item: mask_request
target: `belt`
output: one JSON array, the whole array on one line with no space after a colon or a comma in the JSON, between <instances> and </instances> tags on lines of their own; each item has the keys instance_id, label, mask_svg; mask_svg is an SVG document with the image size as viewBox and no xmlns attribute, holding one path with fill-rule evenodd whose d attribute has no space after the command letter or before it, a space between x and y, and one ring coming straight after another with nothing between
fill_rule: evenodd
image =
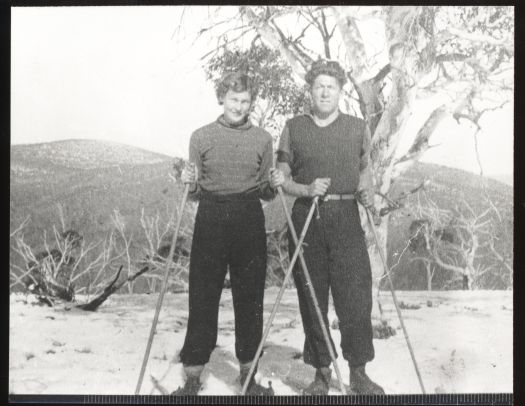
<instances>
[{"instance_id":1,"label":"belt","mask_svg":"<svg viewBox=\"0 0 525 406\"><path fill-rule=\"evenodd\" d=\"M355 195L353 194L330 194L323 196L320 200L324 201L335 200L339 201L340 200L351 200L355 199Z\"/></svg>"},{"instance_id":2,"label":"belt","mask_svg":"<svg viewBox=\"0 0 525 406\"><path fill-rule=\"evenodd\" d=\"M322 197L320 197L319 202L321 204L328 201L334 201L351 200L355 199L355 195L353 194L329 194ZM296 199L296 202L305 205L310 205L313 199L309 197L300 197Z\"/></svg>"},{"instance_id":3,"label":"belt","mask_svg":"<svg viewBox=\"0 0 525 406\"><path fill-rule=\"evenodd\" d=\"M255 201L259 201L258 193L238 193L221 195L208 192L204 192L198 197L202 200L221 203L226 202L242 202Z\"/></svg>"}]
</instances>

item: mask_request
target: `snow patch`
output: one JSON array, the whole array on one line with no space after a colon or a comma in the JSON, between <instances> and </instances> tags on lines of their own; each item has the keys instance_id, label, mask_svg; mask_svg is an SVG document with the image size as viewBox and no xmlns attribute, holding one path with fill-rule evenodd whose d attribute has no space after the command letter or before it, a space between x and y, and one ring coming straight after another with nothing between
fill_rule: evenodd
<instances>
[{"instance_id":1,"label":"snow patch","mask_svg":"<svg viewBox=\"0 0 525 406\"><path fill-rule=\"evenodd\" d=\"M53 308L35 305L30 296L13 293L10 297L10 317L9 392L19 394L133 394L135 389L155 309L157 295L114 295L95 313L75 309ZM512 392L513 382L513 332L512 291L446 292L397 292L399 300L421 307L402 310L403 315L427 393ZM267 387L270 380L277 395L298 395L314 378L314 368L304 364L298 354L302 354L304 338L295 289L288 289L273 325L255 380ZM160 394L151 380L152 375L169 393L184 384L184 371L177 355L184 341L188 300L186 294L166 294L141 392L145 394ZM224 290L221 302L217 347L203 373L202 395L230 395L239 393L241 389L238 379L238 363L235 356L234 318L230 291ZM422 393L402 331L397 329L397 335L385 340L374 340L376 357L367 367L367 373L390 394ZM393 328L400 328L394 306L387 292L382 292L385 312ZM269 317L278 289L270 288L265 293L265 321ZM348 385L349 367L339 354L338 363L344 382ZM339 395L337 379L334 372L329 394ZM340 330L329 329L338 348L340 340ZM328 320L335 320L335 313L331 307ZM434 307L426 307L427 300L432 300Z\"/></svg>"}]
</instances>

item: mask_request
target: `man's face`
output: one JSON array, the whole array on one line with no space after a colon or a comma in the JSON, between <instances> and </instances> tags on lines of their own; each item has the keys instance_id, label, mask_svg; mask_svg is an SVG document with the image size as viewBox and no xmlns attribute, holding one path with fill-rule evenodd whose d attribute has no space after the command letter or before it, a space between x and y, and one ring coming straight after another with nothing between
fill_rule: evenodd
<instances>
[{"instance_id":1,"label":"man's face","mask_svg":"<svg viewBox=\"0 0 525 406\"><path fill-rule=\"evenodd\" d=\"M320 75L315 78L311 88L311 93L314 111L315 112L320 113L324 115L328 115L335 112L338 108L340 98L342 90L336 78L326 75Z\"/></svg>"},{"instance_id":2,"label":"man's face","mask_svg":"<svg viewBox=\"0 0 525 406\"><path fill-rule=\"evenodd\" d=\"M251 105L251 94L247 91L241 92L237 92L230 90L226 94L222 99L224 111L224 119L230 124L237 124L243 122L249 113Z\"/></svg>"}]
</instances>

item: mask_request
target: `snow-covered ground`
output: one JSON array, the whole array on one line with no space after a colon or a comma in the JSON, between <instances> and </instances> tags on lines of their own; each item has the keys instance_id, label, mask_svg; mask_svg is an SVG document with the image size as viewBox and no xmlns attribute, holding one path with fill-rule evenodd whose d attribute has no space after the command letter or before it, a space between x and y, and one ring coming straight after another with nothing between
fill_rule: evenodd
<instances>
[{"instance_id":1,"label":"snow-covered ground","mask_svg":"<svg viewBox=\"0 0 525 406\"><path fill-rule=\"evenodd\" d=\"M30 297L12 293L10 300L10 349L9 392L15 394L134 394L158 295L114 295L95 313L72 309L42 307L31 304ZM426 389L428 393L513 392L512 350L513 314L512 291L449 291L438 292L397 292L398 300L411 305L420 305L420 309L402 310ZM256 379L266 384L269 379L277 395L294 395L313 378L314 370L301 361L303 334L295 290L290 288L285 294L271 332ZM183 383L182 366L178 360L178 353L183 343L187 318L187 296L183 294L166 294L141 393L146 395L159 393L152 383L152 375L170 392ZM374 340L376 359L367 366L367 373L391 394L421 393L412 362L389 292L382 292L387 313L398 335L385 340ZM239 393L241 387L237 382L238 368L234 353L234 323L230 290L224 290L221 302L218 345L203 375L203 395L230 395ZM265 292L265 318L269 317L278 290L273 288ZM348 379L348 366L339 356L339 366L344 379ZM339 330L330 329L335 342L339 344ZM330 394L338 394L335 373ZM429 298L434 302L432 307L426 306ZM332 309L328 319L336 319Z\"/></svg>"}]
</instances>

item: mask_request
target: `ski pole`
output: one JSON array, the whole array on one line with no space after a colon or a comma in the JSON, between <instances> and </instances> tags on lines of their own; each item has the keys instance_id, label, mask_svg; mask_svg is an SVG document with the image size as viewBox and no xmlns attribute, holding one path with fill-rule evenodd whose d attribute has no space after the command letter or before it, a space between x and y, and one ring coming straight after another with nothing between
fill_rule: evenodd
<instances>
[{"instance_id":1,"label":"ski pole","mask_svg":"<svg viewBox=\"0 0 525 406\"><path fill-rule=\"evenodd\" d=\"M423 394L426 394L422 379L417 363L412 346L410 342L409 338L403 319L400 308L398 304L392 280L390 274L390 270L383 252L380 247L375 227L370 209L365 207L366 212L369 223L373 233L376 244L377 249L379 252L387 277L394 304L397 312L404 335L415 369Z\"/></svg>"},{"instance_id":2,"label":"ski pole","mask_svg":"<svg viewBox=\"0 0 525 406\"><path fill-rule=\"evenodd\" d=\"M280 290L273 306L271 314L265 328L262 338L260 342L246 378L243 384L241 394L245 395L250 381L262 352L262 350L268 336L272 323L285 290L289 278L291 274L299 253L302 249L302 245L315 210L318 199L318 197L315 197L311 206L294 254L291 260Z\"/></svg>"},{"instance_id":3,"label":"ski pole","mask_svg":"<svg viewBox=\"0 0 525 406\"><path fill-rule=\"evenodd\" d=\"M330 341L330 337L320 309L320 308L304 257L302 250L299 254L300 261L309 291L313 306L317 315L327 347L340 385L341 392L346 395L346 392L342 377L338 366L333 348ZM294 243L297 246L298 241L296 231L286 204L285 198L281 187L279 187L278 191L284 210L288 224Z\"/></svg>"},{"instance_id":4,"label":"ski pole","mask_svg":"<svg viewBox=\"0 0 525 406\"><path fill-rule=\"evenodd\" d=\"M184 190L180 206L179 214L173 236L169 253L166 261L163 282L156 306L155 313L148 340L147 345L142 364L139 377L135 391L135 395L138 395L140 391L145 371L148 361L153 340L162 304L168 281L170 265L171 265L174 252L181 223L182 217L189 191L190 184L186 184ZM173 209L176 210L176 204Z\"/></svg>"}]
</instances>

